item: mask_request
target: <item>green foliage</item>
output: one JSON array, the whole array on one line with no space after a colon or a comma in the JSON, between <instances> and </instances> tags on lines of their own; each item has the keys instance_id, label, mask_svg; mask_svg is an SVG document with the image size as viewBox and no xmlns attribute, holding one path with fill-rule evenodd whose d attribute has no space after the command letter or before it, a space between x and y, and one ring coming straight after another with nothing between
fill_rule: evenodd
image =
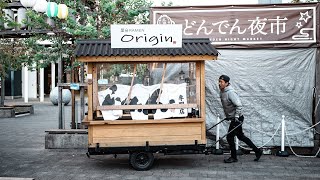
<instances>
[{"instance_id":1,"label":"green foliage","mask_svg":"<svg viewBox=\"0 0 320 180\"><path fill-rule=\"evenodd\" d=\"M69 9L69 16L65 21L58 18L52 18L55 24L54 28L47 24L47 16L43 13L39 13L29 9L27 13L28 20L22 21L31 29L49 30L55 32L59 30L65 30L67 33L57 33L53 36L44 34L40 35L36 34L30 38L26 38L19 44L25 53L20 53L13 55L10 48L14 43L15 41L0 38L1 48L0 53L1 73L6 73L5 69L14 68L21 68L21 63L27 65L31 68L35 68L46 67L49 63L54 62L60 58L61 54L65 63L65 70L81 65L78 61L71 62L71 59L74 59L75 44L73 43L75 39L102 38L110 38L110 24L137 24L148 23L148 9L152 4L147 0L89 0L83 1L75 0L56 0L55 3L63 3L67 5ZM0 3L0 22L8 22L11 27L20 27L20 25L14 22L10 22L6 18L2 10L7 5L2 0ZM4 29L0 25L0 31ZM40 43L42 42L47 42L47 44ZM118 69L122 67L117 67Z\"/></svg>"},{"instance_id":2,"label":"green foliage","mask_svg":"<svg viewBox=\"0 0 320 180\"><path fill-rule=\"evenodd\" d=\"M118 77L122 74L133 75L134 69L134 65L130 64L113 64L110 66L105 67L106 73L103 74L103 77L110 80L111 79L116 77L117 75ZM148 70L147 71L148 67L147 64L136 64L136 68L135 79L138 81L136 82L142 83L144 78L147 74Z\"/></svg>"},{"instance_id":3,"label":"green foliage","mask_svg":"<svg viewBox=\"0 0 320 180\"><path fill-rule=\"evenodd\" d=\"M6 76L6 72L9 70L15 70L20 69L23 64L28 61L27 57L25 53L26 48L24 40L20 39L17 39L13 41L12 39L1 39L0 54L0 76L2 77Z\"/></svg>"},{"instance_id":4,"label":"green foliage","mask_svg":"<svg viewBox=\"0 0 320 180\"><path fill-rule=\"evenodd\" d=\"M62 59L66 62L70 63L68 59L73 55L73 51L70 48L70 43L69 45L66 41L65 42L63 37L59 36L54 36L38 35L33 37L32 37L25 40L26 44L27 44L28 50L26 54L28 59L31 59L31 61L26 62L26 66L27 65L32 69L36 68L36 69L45 67L49 64L53 62L56 62L62 55Z\"/></svg>"},{"instance_id":5,"label":"green foliage","mask_svg":"<svg viewBox=\"0 0 320 180\"><path fill-rule=\"evenodd\" d=\"M98 38L110 38L110 24L144 24L149 22L148 15L149 15L148 8L152 4L146 0L117 0L113 1L107 0L101 0L99 3L100 6L97 7L97 13L93 15L97 20L96 24L98 28Z\"/></svg>"},{"instance_id":6,"label":"green foliage","mask_svg":"<svg viewBox=\"0 0 320 180\"><path fill-rule=\"evenodd\" d=\"M147 64L138 64L137 67L137 74L138 80L139 78L142 82L143 79L141 78L144 78L146 76L147 70L148 69Z\"/></svg>"},{"instance_id":7,"label":"green foliage","mask_svg":"<svg viewBox=\"0 0 320 180\"><path fill-rule=\"evenodd\" d=\"M5 15L3 10L7 5L7 3L3 1L0 1L0 31L3 30L4 30L4 26L3 25L5 22Z\"/></svg>"}]
</instances>

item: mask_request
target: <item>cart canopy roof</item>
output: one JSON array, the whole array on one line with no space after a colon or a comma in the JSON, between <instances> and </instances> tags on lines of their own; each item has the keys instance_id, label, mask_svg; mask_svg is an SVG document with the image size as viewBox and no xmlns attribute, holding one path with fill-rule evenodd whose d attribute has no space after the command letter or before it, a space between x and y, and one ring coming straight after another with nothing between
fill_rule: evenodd
<instances>
[{"instance_id":1,"label":"cart canopy roof","mask_svg":"<svg viewBox=\"0 0 320 180\"><path fill-rule=\"evenodd\" d=\"M204 59L201 60L209 60L216 59L218 55L218 52L213 46L208 38L194 38L190 39L182 39L182 48L111 48L111 41L104 39L77 40L76 57L95 57L96 60L98 56L99 57L114 57L118 56L123 57L137 56L141 57L150 56L188 56L192 57L197 56L202 56ZM90 62L95 61L91 59ZM85 59L81 61L86 61Z\"/></svg>"}]
</instances>

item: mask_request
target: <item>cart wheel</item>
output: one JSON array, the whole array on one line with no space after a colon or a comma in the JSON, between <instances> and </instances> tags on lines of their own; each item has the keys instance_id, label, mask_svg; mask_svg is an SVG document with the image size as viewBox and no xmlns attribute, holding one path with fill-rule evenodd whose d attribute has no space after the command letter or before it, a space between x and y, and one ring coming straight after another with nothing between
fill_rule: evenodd
<instances>
[{"instance_id":1,"label":"cart wheel","mask_svg":"<svg viewBox=\"0 0 320 180\"><path fill-rule=\"evenodd\" d=\"M131 166L135 169L139 171L142 171L147 170L151 168L154 162L154 158L153 153L147 152L135 152L131 154L130 153L129 159Z\"/></svg>"}]
</instances>

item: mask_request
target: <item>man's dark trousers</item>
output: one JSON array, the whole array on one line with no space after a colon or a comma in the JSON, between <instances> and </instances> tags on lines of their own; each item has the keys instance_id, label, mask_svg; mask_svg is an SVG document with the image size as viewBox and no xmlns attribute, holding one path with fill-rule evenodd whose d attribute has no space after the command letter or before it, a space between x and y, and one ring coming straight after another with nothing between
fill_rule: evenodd
<instances>
[{"instance_id":1,"label":"man's dark trousers","mask_svg":"<svg viewBox=\"0 0 320 180\"><path fill-rule=\"evenodd\" d=\"M240 116L239 119L239 121L232 120L229 127L227 138L228 143L230 147L231 153L231 157L235 159L237 159L237 156L235 142L234 138L236 135L238 139L244 142L251 148L252 148L255 153L259 152L259 150L248 137L245 136L242 129L242 124L237 128L231 132L230 131L236 127L241 123L244 121L244 116Z\"/></svg>"}]
</instances>

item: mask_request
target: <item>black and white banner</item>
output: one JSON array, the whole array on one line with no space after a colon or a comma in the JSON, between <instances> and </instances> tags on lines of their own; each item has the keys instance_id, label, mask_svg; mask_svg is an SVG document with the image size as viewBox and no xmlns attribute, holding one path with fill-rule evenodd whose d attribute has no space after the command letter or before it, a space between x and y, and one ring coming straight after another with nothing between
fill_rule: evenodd
<instances>
[{"instance_id":1,"label":"black and white banner","mask_svg":"<svg viewBox=\"0 0 320 180\"><path fill-rule=\"evenodd\" d=\"M137 84L132 87L131 96L129 103L129 105L140 105L157 104L157 100L159 96L160 88L160 84L149 86L145 86L141 84ZM117 84L112 86L105 90L98 92L98 97L100 106L107 105L126 105L128 96L130 90L130 86L126 85ZM159 100L159 104L187 104L186 93L186 82L181 84L163 84L162 88L162 92ZM188 113L186 109L159 109L149 110L140 109L136 110L131 110L130 113L133 120L147 120L150 112L154 115L154 120L176 117L186 117ZM122 110L103 110L102 113L104 120L115 120L120 118L124 115Z\"/></svg>"}]
</instances>

